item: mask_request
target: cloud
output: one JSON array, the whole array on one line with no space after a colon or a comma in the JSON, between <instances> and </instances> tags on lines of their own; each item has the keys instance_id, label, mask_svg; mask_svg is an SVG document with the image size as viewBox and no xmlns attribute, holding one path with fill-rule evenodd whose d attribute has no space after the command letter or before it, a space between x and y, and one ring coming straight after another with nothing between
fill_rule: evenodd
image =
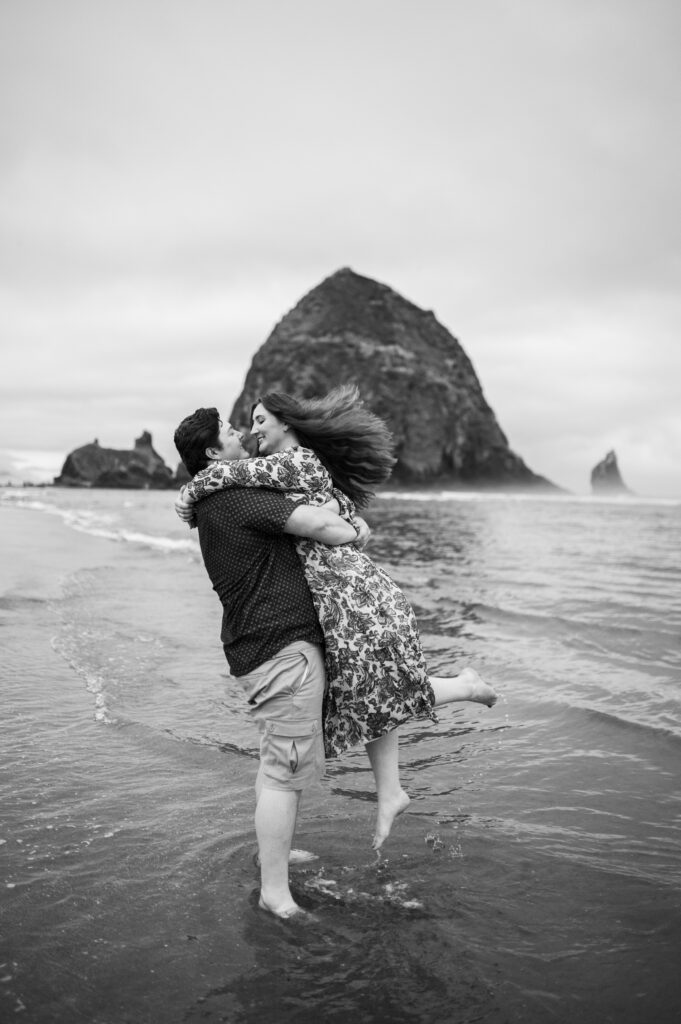
<instances>
[{"instance_id":1,"label":"cloud","mask_svg":"<svg viewBox=\"0 0 681 1024\"><path fill-rule=\"evenodd\" d=\"M512 446L538 471L573 487L616 440L621 461L653 487L680 487L677 434L681 176L681 99L677 47L681 10L672 0L589 4L564 0L453 2L320 4L315 0L180 3L25 0L0 7L0 267L4 369L0 387L0 444L41 449L46 437L66 450L94 436L122 448L144 427L166 440L180 417L200 403L230 406L253 355L281 315L323 278L345 264L387 283L436 315L463 342Z\"/></svg>"}]
</instances>

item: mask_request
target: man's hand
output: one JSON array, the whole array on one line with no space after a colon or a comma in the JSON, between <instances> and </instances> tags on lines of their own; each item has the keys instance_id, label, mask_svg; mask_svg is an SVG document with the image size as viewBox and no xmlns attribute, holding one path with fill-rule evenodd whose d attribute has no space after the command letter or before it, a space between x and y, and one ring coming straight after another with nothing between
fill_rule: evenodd
<instances>
[{"instance_id":1,"label":"man's hand","mask_svg":"<svg viewBox=\"0 0 681 1024\"><path fill-rule=\"evenodd\" d=\"M364 519L358 516L354 516L359 531L357 536L353 543L359 550L363 550L368 543L371 533L370 528Z\"/></svg>"},{"instance_id":2,"label":"man's hand","mask_svg":"<svg viewBox=\"0 0 681 1024\"><path fill-rule=\"evenodd\" d=\"M176 513L183 522L191 524L194 519L195 512L193 503L185 500L185 488L183 487L174 505Z\"/></svg>"},{"instance_id":3,"label":"man's hand","mask_svg":"<svg viewBox=\"0 0 681 1024\"><path fill-rule=\"evenodd\" d=\"M354 542L356 533L355 527L345 520L323 507L300 504L296 507L288 519L284 528L285 533L316 540L331 546L337 546Z\"/></svg>"}]
</instances>

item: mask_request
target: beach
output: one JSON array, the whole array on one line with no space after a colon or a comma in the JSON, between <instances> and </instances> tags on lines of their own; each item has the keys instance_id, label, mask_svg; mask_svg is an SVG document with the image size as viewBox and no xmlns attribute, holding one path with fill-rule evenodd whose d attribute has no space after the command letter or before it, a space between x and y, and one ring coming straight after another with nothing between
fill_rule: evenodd
<instances>
[{"instance_id":1,"label":"beach","mask_svg":"<svg viewBox=\"0 0 681 1024\"><path fill-rule=\"evenodd\" d=\"M375 804L367 759L360 748L327 765L327 778L305 801L295 842L319 858L293 871L294 891L318 921L308 928L274 920L258 910L252 801L258 742L219 645L220 607L202 567L196 537L174 517L170 493L6 488L0 496L0 627L3 693L0 1020L102 1024L197 1022L473 1022L675 1022L681 1013L678 961L681 948L681 504L474 496L385 494L373 504L371 555L395 577L415 607L429 664L439 675L456 664L473 664L502 694L494 709L468 704L442 708L438 723L410 723L401 741L404 784L413 799L377 862L370 845Z\"/></svg>"}]
</instances>

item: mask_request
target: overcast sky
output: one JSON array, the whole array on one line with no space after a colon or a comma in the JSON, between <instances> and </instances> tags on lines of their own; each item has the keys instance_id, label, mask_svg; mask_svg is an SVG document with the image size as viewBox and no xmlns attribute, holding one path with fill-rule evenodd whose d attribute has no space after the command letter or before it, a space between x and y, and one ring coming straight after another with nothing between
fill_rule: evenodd
<instances>
[{"instance_id":1,"label":"overcast sky","mask_svg":"<svg viewBox=\"0 0 681 1024\"><path fill-rule=\"evenodd\" d=\"M59 467L68 451L97 437L104 446L128 448L143 429L151 430L157 450L175 466L172 431L195 406L215 404L229 414L254 353L280 318L310 289L343 265L385 283L436 315L467 351L510 444L533 470L578 493L588 493L591 467L614 447L625 480L638 494L681 497L681 10L675 0L106 0L4 0L0 6L0 295L1 321L0 445L25 465Z\"/></svg>"}]
</instances>

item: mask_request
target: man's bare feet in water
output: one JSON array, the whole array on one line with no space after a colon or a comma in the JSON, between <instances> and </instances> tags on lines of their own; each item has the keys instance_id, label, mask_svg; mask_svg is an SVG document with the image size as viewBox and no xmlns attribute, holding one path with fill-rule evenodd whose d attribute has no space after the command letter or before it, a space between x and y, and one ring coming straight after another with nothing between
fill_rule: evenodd
<instances>
[{"instance_id":1,"label":"man's bare feet in water","mask_svg":"<svg viewBox=\"0 0 681 1024\"><path fill-rule=\"evenodd\" d=\"M468 699L472 701L482 703L491 708L496 703L498 696L494 689L483 680L477 672L473 668L467 667L460 673L459 678L462 682L470 684L471 690L471 695Z\"/></svg>"},{"instance_id":2,"label":"man's bare feet in water","mask_svg":"<svg viewBox=\"0 0 681 1024\"><path fill-rule=\"evenodd\" d=\"M400 789L398 793L392 798L379 800L375 833L372 845L375 851L379 851L389 834L395 818L405 811L410 802L410 798L404 790Z\"/></svg>"},{"instance_id":3,"label":"man's bare feet in water","mask_svg":"<svg viewBox=\"0 0 681 1024\"><path fill-rule=\"evenodd\" d=\"M261 894L258 904L259 908L276 917L283 920L287 920L294 919L301 922L309 923L317 920L314 915L305 910L294 902L277 908L272 907L266 903Z\"/></svg>"},{"instance_id":4,"label":"man's bare feet in water","mask_svg":"<svg viewBox=\"0 0 681 1024\"><path fill-rule=\"evenodd\" d=\"M296 866L309 863L319 859L317 855L309 851L298 849L291 849L289 853L288 860L289 865ZM253 856L253 864L259 869L261 865L260 857L257 849Z\"/></svg>"}]
</instances>

